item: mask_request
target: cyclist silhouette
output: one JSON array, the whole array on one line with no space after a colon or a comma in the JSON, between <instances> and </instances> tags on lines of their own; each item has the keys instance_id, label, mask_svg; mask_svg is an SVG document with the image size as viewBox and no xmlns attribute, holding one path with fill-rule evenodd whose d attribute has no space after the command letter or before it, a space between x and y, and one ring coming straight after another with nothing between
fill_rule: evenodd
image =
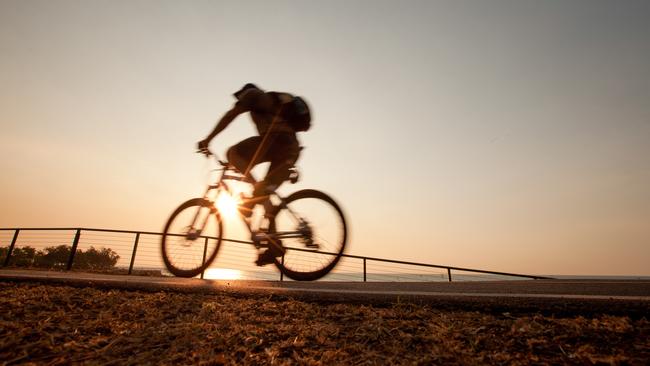
<instances>
[{"instance_id":1,"label":"cyclist silhouette","mask_svg":"<svg viewBox=\"0 0 650 366\"><path fill-rule=\"evenodd\" d=\"M204 139L198 142L198 150L206 153L210 141L222 131L238 116L244 113L249 112L259 134L248 138L229 148L227 152L227 158L234 167L250 179L254 179L250 173L258 163L271 162L265 177L254 184L253 197L245 201L240 207L241 213L249 218L256 203L261 203L285 181L290 177L290 171L299 157L301 148L295 132L309 129L309 119L306 126L296 128L293 117L296 113L294 107L296 99L300 101L303 113L309 118L309 111L303 100L288 93L274 92L266 92L252 83L248 83L233 95L238 100L231 109L223 115L211 133ZM272 263L274 257L282 256L283 252L277 248L271 247L259 256L257 264L262 265ZM278 243L280 249L282 244Z\"/></svg>"}]
</instances>

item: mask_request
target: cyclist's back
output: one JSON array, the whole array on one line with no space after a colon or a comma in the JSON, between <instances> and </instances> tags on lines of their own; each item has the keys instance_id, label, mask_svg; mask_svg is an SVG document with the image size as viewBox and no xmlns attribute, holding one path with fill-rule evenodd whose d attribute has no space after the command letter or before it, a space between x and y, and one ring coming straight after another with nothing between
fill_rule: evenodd
<instances>
[{"instance_id":1,"label":"cyclist's back","mask_svg":"<svg viewBox=\"0 0 650 366\"><path fill-rule=\"evenodd\" d=\"M271 92L265 92L255 87L248 87L250 88L240 90L234 94L238 100L235 106L249 112L260 136L262 136L267 133L282 133L295 134L294 130L287 121L282 118L280 114L280 109L283 103L289 103L293 96L287 93Z\"/></svg>"}]
</instances>

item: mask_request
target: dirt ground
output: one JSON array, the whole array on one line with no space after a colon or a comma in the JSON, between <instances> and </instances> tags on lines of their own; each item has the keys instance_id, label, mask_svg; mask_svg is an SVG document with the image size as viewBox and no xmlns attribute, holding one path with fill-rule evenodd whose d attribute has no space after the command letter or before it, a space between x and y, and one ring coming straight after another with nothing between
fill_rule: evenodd
<instances>
[{"instance_id":1,"label":"dirt ground","mask_svg":"<svg viewBox=\"0 0 650 366\"><path fill-rule=\"evenodd\" d=\"M279 297L237 296L230 294L203 294L94 289L22 283L0 282L0 365L25 364L201 364L209 365L230 364L347 364L587 364L620 364L647 365L650 358L650 323L648 319L606 315L558 317L533 313L519 314L440 310L423 305L397 304L382 307L354 304L306 302Z\"/></svg>"}]
</instances>

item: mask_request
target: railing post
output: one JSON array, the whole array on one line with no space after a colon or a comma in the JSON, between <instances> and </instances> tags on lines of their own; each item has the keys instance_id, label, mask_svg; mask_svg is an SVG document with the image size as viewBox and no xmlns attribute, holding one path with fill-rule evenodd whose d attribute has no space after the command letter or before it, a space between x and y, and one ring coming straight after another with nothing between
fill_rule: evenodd
<instances>
[{"instance_id":1,"label":"railing post","mask_svg":"<svg viewBox=\"0 0 650 366\"><path fill-rule=\"evenodd\" d=\"M204 246L204 248L202 260L202 265L205 264L206 255L207 253L208 237L205 237ZM200 278L203 279L204 277L205 268L201 273Z\"/></svg>"},{"instance_id":2,"label":"railing post","mask_svg":"<svg viewBox=\"0 0 650 366\"><path fill-rule=\"evenodd\" d=\"M282 283L283 279L283 271L280 271L280 280ZM284 255L283 253L281 260L282 265L284 266Z\"/></svg>"},{"instance_id":3,"label":"railing post","mask_svg":"<svg viewBox=\"0 0 650 366\"><path fill-rule=\"evenodd\" d=\"M452 282L451 269L449 268L447 268L448 277L448 281L451 282Z\"/></svg>"},{"instance_id":4,"label":"railing post","mask_svg":"<svg viewBox=\"0 0 650 366\"><path fill-rule=\"evenodd\" d=\"M81 229L77 229L73 243L66 270L71 270L73 263L74 258L77 248L80 237L80 235Z\"/></svg>"},{"instance_id":5,"label":"railing post","mask_svg":"<svg viewBox=\"0 0 650 366\"><path fill-rule=\"evenodd\" d=\"M136 254L139 241L140 233L138 232L135 237L133 250L129 268L128 273L128 275L131 275L134 264L134 262Z\"/></svg>"},{"instance_id":6,"label":"railing post","mask_svg":"<svg viewBox=\"0 0 650 366\"><path fill-rule=\"evenodd\" d=\"M363 282L366 282L367 281L366 270L366 259L364 256L363 261Z\"/></svg>"},{"instance_id":7,"label":"railing post","mask_svg":"<svg viewBox=\"0 0 650 366\"><path fill-rule=\"evenodd\" d=\"M20 229L16 229L11 243L6 255L3 266L5 267L9 265L10 258L12 254L16 242L19 234Z\"/></svg>"}]
</instances>

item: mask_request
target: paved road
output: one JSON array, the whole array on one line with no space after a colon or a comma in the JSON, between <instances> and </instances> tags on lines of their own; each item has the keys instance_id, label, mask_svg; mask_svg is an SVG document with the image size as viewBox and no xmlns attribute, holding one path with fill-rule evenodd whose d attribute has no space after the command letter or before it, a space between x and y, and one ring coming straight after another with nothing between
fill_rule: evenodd
<instances>
[{"instance_id":1,"label":"paved road","mask_svg":"<svg viewBox=\"0 0 650 366\"><path fill-rule=\"evenodd\" d=\"M148 290L170 290L192 292L225 293L237 296L262 295L272 297L290 297L308 301L349 302L384 304L399 302L425 303L429 305L446 309L459 309L518 312L538 311L556 313L601 313L624 314L634 316L650 316L650 281L636 280L525 280L514 281L398 283L394 282L350 282L234 281L94 274L78 272L15 270L1 269L0 280L11 281L34 281L69 285Z\"/></svg>"}]
</instances>

